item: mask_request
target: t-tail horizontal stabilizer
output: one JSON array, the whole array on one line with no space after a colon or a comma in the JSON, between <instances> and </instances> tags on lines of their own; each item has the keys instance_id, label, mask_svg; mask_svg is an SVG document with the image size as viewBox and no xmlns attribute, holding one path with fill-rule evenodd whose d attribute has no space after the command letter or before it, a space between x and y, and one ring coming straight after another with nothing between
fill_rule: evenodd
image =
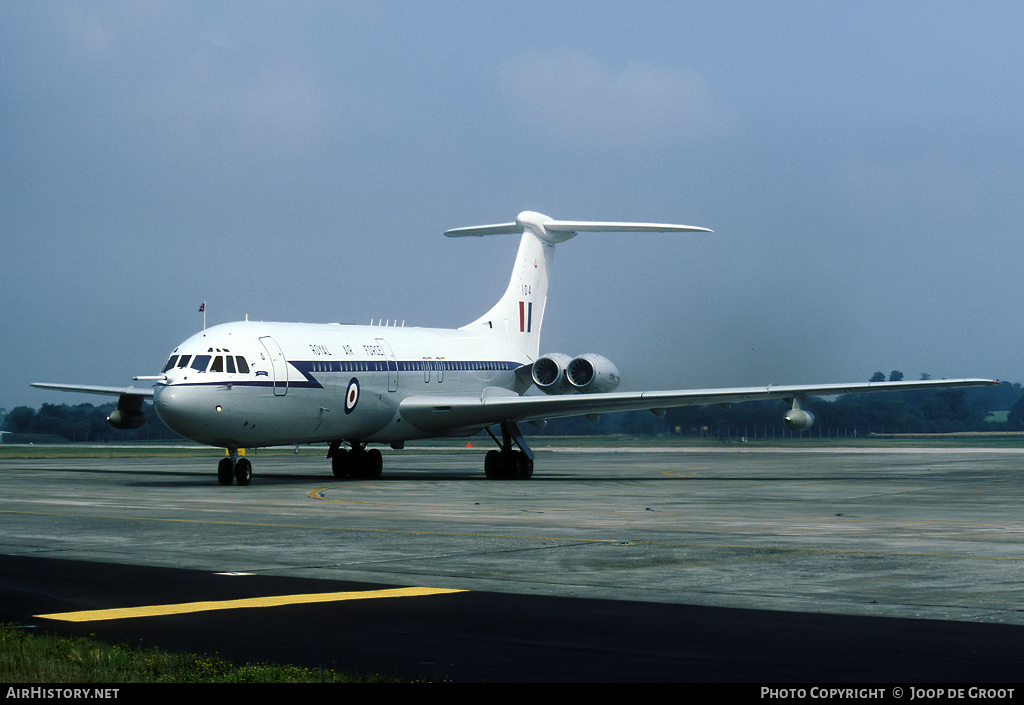
<instances>
[{"instance_id":1,"label":"t-tail horizontal stabilizer","mask_svg":"<svg viewBox=\"0 0 1024 705\"><path fill-rule=\"evenodd\" d=\"M578 221L556 220L542 214L530 211L523 211L517 217L516 222L499 224L458 228L446 231L445 235L451 237L496 235L501 234L518 234L530 231L547 242L554 243L566 241L580 232L713 232L706 228L694 226L670 224L602 221Z\"/></svg>"}]
</instances>

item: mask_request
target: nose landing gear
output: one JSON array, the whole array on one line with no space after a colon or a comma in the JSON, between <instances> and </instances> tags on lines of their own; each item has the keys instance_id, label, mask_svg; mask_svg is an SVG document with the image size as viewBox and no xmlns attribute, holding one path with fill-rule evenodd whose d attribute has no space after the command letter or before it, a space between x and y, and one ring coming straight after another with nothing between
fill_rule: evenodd
<instances>
[{"instance_id":1,"label":"nose landing gear","mask_svg":"<svg viewBox=\"0 0 1024 705\"><path fill-rule=\"evenodd\" d=\"M252 467L251 463L246 457L239 457L238 448L228 448L229 457L222 458L218 465L218 480L221 485L230 485L234 479L239 486L246 486L251 483L252 475Z\"/></svg>"}]
</instances>

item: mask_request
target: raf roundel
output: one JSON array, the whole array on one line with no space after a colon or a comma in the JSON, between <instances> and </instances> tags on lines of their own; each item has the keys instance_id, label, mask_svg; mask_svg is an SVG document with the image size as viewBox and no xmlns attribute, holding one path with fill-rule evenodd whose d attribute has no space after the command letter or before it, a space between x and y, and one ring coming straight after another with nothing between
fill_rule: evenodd
<instances>
[{"instance_id":1,"label":"raf roundel","mask_svg":"<svg viewBox=\"0 0 1024 705\"><path fill-rule=\"evenodd\" d=\"M353 411L358 401L359 395L359 384L357 378L352 378L348 384L345 399L345 413L348 414Z\"/></svg>"}]
</instances>

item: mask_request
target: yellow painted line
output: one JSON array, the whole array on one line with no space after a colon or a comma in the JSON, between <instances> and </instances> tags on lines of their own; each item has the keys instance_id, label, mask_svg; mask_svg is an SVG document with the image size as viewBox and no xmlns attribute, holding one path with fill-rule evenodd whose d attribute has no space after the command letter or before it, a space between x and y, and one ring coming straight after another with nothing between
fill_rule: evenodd
<instances>
[{"instance_id":1,"label":"yellow painted line","mask_svg":"<svg viewBox=\"0 0 1024 705\"><path fill-rule=\"evenodd\" d=\"M84 622L170 615L232 609L272 607L301 604L310 604L353 600L424 596L465 592L465 590L412 587L380 590L287 595L216 601L202 601L176 604L145 606L35 615L33 617L72 622Z\"/></svg>"}]
</instances>

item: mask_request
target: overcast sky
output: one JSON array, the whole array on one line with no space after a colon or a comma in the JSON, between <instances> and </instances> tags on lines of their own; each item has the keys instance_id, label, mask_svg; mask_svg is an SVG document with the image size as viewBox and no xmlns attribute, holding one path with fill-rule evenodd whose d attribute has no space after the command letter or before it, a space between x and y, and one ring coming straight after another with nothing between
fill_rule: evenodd
<instances>
[{"instance_id":1,"label":"overcast sky","mask_svg":"<svg viewBox=\"0 0 1024 705\"><path fill-rule=\"evenodd\" d=\"M206 300L208 325L237 319L365 323L381 317L420 326L459 327L484 313L507 287L517 237L444 239L447 228L511 221L527 208L561 219L662 221L709 227L715 234L584 234L558 247L541 352L602 353L618 363L626 390L864 381L875 371L1024 380L1021 274L1024 215L1024 4L1017 2L508 1L190 2L7 0L0 5L0 407L105 400L30 389L31 381L128 385L133 375L157 373L174 346L203 326L199 305Z\"/></svg>"}]
</instances>

